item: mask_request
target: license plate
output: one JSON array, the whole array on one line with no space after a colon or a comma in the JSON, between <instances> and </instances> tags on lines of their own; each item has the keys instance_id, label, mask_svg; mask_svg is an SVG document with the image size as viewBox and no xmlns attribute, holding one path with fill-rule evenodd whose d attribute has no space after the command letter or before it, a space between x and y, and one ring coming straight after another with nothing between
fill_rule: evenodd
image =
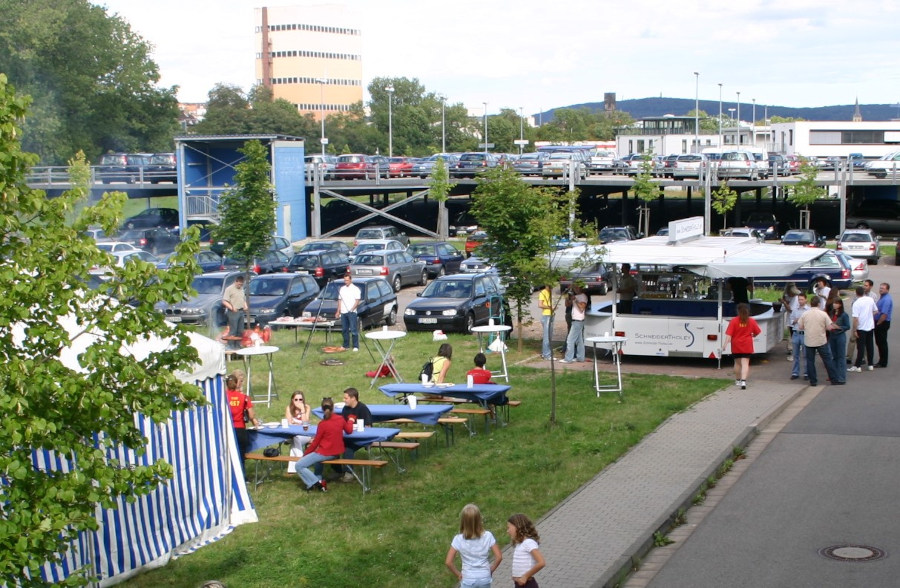
<instances>
[{"instance_id":1,"label":"license plate","mask_svg":"<svg viewBox=\"0 0 900 588\"><path fill-rule=\"evenodd\" d=\"M298 270L294 272L302 275L309 275L309 271L303 270Z\"/></svg>"},{"instance_id":2,"label":"license plate","mask_svg":"<svg viewBox=\"0 0 900 588\"><path fill-rule=\"evenodd\" d=\"M435 318L419 318L418 321L419 324L435 324L437 323L437 319Z\"/></svg>"},{"instance_id":3,"label":"license plate","mask_svg":"<svg viewBox=\"0 0 900 588\"><path fill-rule=\"evenodd\" d=\"M181 320L182 320L180 316L169 316L165 319L171 322L176 323L181 322Z\"/></svg>"},{"instance_id":4,"label":"license plate","mask_svg":"<svg viewBox=\"0 0 900 588\"><path fill-rule=\"evenodd\" d=\"M360 275L370 275L374 272L371 271L373 270L361 269L356 272Z\"/></svg>"}]
</instances>

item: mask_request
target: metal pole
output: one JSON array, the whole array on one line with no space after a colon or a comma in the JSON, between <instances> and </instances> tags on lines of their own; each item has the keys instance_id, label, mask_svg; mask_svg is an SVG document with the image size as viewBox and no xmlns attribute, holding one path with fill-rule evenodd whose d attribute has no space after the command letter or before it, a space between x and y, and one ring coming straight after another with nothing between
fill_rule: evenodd
<instances>
[{"instance_id":1,"label":"metal pole","mask_svg":"<svg viewBox=\"0 0 900 588\"><path fill-rule=\"evenodd\" d=\"M484 152L486 156L488 152L488 143L487 120L487 102L484 102L484 116L483 114L484 122Z\"/></svg>"},{"instance_id":2,"label":"metal pole","mask_svg":"<svg viewBox=\"0 0 900 588\"><path fill-rule=\"evenodd\" d=\"M321 152L324 157L325 153L325 114L324 91L324 84L328 81L324 78L320 78L317 80L320 84L320 98L321 110L320 114L321 118L321 134L320 138L321 146Z\"/></svg>"},{"instance_id":3,"label":"metal pole","mask_svg":"<svg viewBox=\"0 0 900 588\"><path fill-rule=\"evenodd\" d=\"M389 157L392 157L392 98L394 90L393 86L388 86L386 89L389 95Z\"/></svg>"},{"instance_id":4,"label":"metal pole","mask_svg":"<svg viewBox=\"0 0 900 588\"><path fill-rule=\"evenodd\" d=\"M718 84L720 92L719 100L718 129L718 147L721 148L722 146L722 89L723 83Z\"/></svg>"},{"instance_id":5,"label":"metal pole","mask_svg":"<svg viewBox=\"0 0 900 588\"><path fill-rule=\"evenodd\" d=\"M446 137L445 114L445 102L446 98L441 95L441 117L442 139L442 153L446 153Z\"/></svg>"},{"instance_id":6,"label":"metal pole","mask_svg":"<svg viewBox=\"0 0 900 588\"><path fill-rule=\"evenodd\" d=\"M520 113L520 134L519 155L522 156L524 143L522 142L524 139L523 128L524 130L524 122L523 107L519 107Z\"/></svg>"},{"instance_id":7,"label":"metal pole","mask_svg":"<svg viewBox=\"0 0 900 588\"><path fill-rule=\"evenodd\" d=\"M756 106L755 99L754 97L752 100L752 130L753 132L752 143L755 148L756 145L756 132L755 125L756 117L755 110Z\"/></svg>"},{"instance_id":8,"label":"metal pole","mask_svg":"<svg viewBox=\"0 0 900 588\"><path fill-rule=\"evenodd\" d=\"M699 134L699 72L694 72L695 78L695 142L694 153L700 153Z\"/></svg>"},{"instance_id":9,"label":"metal pole","mask_svg":"<svg viewBox=\"0 0 900 588\"><path fill-rule=\"evenodd\" d=\"M738 147L741 143L741 132L740 125L741 121L740 114L740 92L737 92L737 133L738 133L737 137Z\"/></svg>"}]
</instances>

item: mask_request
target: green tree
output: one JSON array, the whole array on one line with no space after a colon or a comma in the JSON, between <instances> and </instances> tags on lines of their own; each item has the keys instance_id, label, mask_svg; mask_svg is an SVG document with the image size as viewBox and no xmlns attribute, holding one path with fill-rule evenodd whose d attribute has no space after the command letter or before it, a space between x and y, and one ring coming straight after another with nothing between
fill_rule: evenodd
<instances>
[{"instance_id":1,"label":"green tree","mask_svg":"<svg viewBox=\"0 0 900 588\"><path fill-rule=\"evenodd\" d=\"M686 116L694 116L697 112L700 128L700 134L714 134L718 133L718 121L717 117L712 117L703 110L699 110L691 109Z\"/></svg>"},{"instance_id":2,"label":"green tree","mask_svg":"<svg viewBox=\"0 0 900 588\"><path fill-rule=\"evenodd\" d=\"M169 420L172 410L180 410L204 400L197 386L183 384L174 376L174 370L186 370L198 358L185 333L168 326L153 306L157 301L176 302L189 289L196 266L192 256L198 249L196 229L192 240L178 245L176 268L159 272L152 263L137 262L109 270L109 280L103 290L93 290L83 284L93 266L112 266L111 256L100 251L84 229L95 223L112 232L120 223L125 194L107 194L94 206L84 206L90 173L83 155L72 160L70 172L76 187L54 200L25 184L25 174L38 158L21 150L19 135L28 100L16 96L5 75L0 73L0 184L4 187L0 207L3 230L0 239L0 286L0 404L4 417L0 422L0 582L10 586L44 584L22 577L40 578L39 567L47 561L57 561L80 531L96 529L95 509L113 507L115 499L148 493L173 475L171 466L160 459L148 466L125 464L109 457L106 449L121 445L143 456L145 439L135 424L136 412L161 422ZM45 471L32 467L32 450L48 450L78 466L66 471ZM121 351L149 336L158 336L174 345L139 360ZM78 357L80 371L61 361L61 352L71 345L96 337ZM85 569L65 584L79 585L95 574Z\"/></svg>"},{"instance_id":3,"label":"green tree","mask_svg":"<svg viewBox=\"0 0 900 588\"><path fill-rule=\"evenodd\" d=\"M505 167L488 169L479 180L479 184L473 194L472 213L488 235L488 246L483 246L487 259L496 266L501 275L513 277L507 285L507 296L513 303L518 329L519 348L521 352L523 320L528 317L533 285L555 282L557 277L547 261L553 248L553 239L566 233L568 199L556 191L545 188L528 186L515 171Z\"/></svg>"},{"instance_id":4,"label":"green tree","mask_svg":"<svg viewBox=\"0 0 900 588\"><path fill-rule=\"evenodd\" d=\"M642 161L640 165L640 170L636 176L632 188L632 194L642 202L640 212L640 216L643 221L642 231L644 235L650 235L649 226L649 204L654 200L659 198L660 194L659 184L653 180L653 167L654 163L650 152L645 152L642 157Z\"/></svg>"},{"instance_id":5,"label":"green tree","mask_svg":"<svg viewBox=\"0 0 900 588\"><path fill-rule=\"evenodd\" d=\"M275 226L277 204L274 195L274 187L271 182L271 166L268 160L266 147L259 140L250 140L239 150L246 158L236 165L235 185L224 192L219 203L220 223L215 233L217 239L223 241L225 249L231 256L243 260L248 274L253 259L259 257L268 249Z\"/></svg>"},{"instance_id":6,"label":"green tree","mask_svg":"<svg viewBox=\"0 0 900 588\"><path fill-rule=\"evenodd\" d=\"M455 184L449 181L449 171L442 157L438 157L436 161L429 182L429 195L438 202L437 232L443 240L447 239L449 231L449 224L447 214L446 202L450 191Z\"/></svg>"},{"instance_id":7,"label":"green tree","mask_svg":"<svg viewBox=\"0 0 900 588\"><path fill-rule=\"evenodd\" d=\"M809 206L814 203L817 199L822 198L827 194L827 190L823 187L817 185L818 167L811 163L809 160L803 159L800 169L800 178L788 195L787 200L799 208L801 208L801 228L809 228L810 218L810 213Z\"/></svg>"},{"instance_id":8,"label":"green tree","mask_svg":"<svg viewBox=\"0 0 900 588\"><path fill-rule=\"evenodd\" d=\"M105 151L168 151L172 149L172 138L177 131L178 108L174 88L156 88L159 77L158 67L150 58L151 46L131 30L130 25L118 16L108 16L104 9L85 0L0 0L0 72L5 72L11 83L33 98L32 116L23 124L23 148L40 156L41 163L59 165L78 150L83 150L92 161Z\"/></svg>"},{"instance_id":9,"label":"green tree","mask_svg":"<svg viewBox=\"0 0 900 588\"><path fill-rule=\"evenodd\" d=\"M727 227L727 213L734 209L737 202L738 196L737 192L729 187L725 180L721 180L720 184L716 190L711 193L711 207L719 214L723 215L723 229Z\"/></svg>"}]
</instances>

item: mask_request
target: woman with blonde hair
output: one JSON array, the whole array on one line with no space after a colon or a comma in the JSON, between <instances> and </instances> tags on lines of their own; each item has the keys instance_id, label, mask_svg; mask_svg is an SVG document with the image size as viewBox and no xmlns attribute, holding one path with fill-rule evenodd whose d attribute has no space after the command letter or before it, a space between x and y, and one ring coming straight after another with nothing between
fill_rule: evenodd
<instances>
[{"instance_id":1,"label":"woman with blonde hair","mask_svg":"<svg viewBox=\"0 0 900 588\"><path fill-rule=\"evenodd\" d=\"M444 563L452 573L460 580L459 588L490 588L492 584L492 575L502 560L502 555L495 538L491 532L484 529L483 519L479 508L473 504L466 504L460 514L460 532L453 538ZM456 553L459 553L462 565L462 571L458 570L455 564ZM493 563L489 562L490 552L494 555Z\"/></svg>"},{"instance_id":2,"label":"woman with blonde hair","mask_svg":"<svg viewBox=\"0 0 900 588\"><path fill-rule=\"evenodd\" d=\"M292 395L288 405L285 410L285 419L287 419L289 425L301 425L305 423L307 427L310 421L311 414L311 407L305 401L305 396L302 390L297 390ZM292 440L292 446L290 452L290 456L300 457L303 455L305 446L313 439L306 435L295 435ZM288 473L296 473L296 462L288 462L287 469Z\"/></svg>"}]
</instances>

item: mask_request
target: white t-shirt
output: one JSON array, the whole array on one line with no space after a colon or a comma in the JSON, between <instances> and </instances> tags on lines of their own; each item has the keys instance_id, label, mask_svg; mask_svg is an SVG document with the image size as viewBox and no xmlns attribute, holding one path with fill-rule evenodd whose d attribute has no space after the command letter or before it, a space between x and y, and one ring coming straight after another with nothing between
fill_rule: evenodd
<instances>
[{"instance_id":1,"label":"white t-shirt","mask_svg":"<svg viewBox=\"0 0 900 588\"><path fill-rule=\"evenodd\" d=\"M866 295L857 299L852 305L851 311L852 317L857 319L857 329L863 331L868 331L873 330L875 326L874 321L874 313L876 309L876 305L874 300Z\"/></svg>"},{"instance_id":2,"label":"white t-shirt","mask_svg":"<svg viewBox=\"0 0 900 588\"><path fill-rule=\"evenodd\" d=\"M453 539L450 545L460 553L462 564L462 578L467 581L484 580L491 580L490 564L488 560L488 556L496 540L490 531L484 531L480 538L465 539L462 534L457 534Z\"/></svg>"},{"instance_id":3,"label":"white t-shirt","mask_svg":"<svg viewBox=\"0 0 900 588\"><path fill-rule=\"evenodd\" d=\"M523 542L516 545L514 550L512 564L512 577L519 577L523 575L534 566L535 560L531 555L531 551L539 547L538 543L534 540L530 538L526 538Z\"/></svg>"},{"instance_id":4,"label":"white t-shirt","mask_svg":"<svg viewBox=\"0 0 900 588\"><path fill-rule=\"evenodd\" d=\"M339 290L339 307L341 314L357 311L354 307L356 301L361 299L361 291L355 284L351 283L352 284L342 286Z\"/></svg>"}]
</instances>

